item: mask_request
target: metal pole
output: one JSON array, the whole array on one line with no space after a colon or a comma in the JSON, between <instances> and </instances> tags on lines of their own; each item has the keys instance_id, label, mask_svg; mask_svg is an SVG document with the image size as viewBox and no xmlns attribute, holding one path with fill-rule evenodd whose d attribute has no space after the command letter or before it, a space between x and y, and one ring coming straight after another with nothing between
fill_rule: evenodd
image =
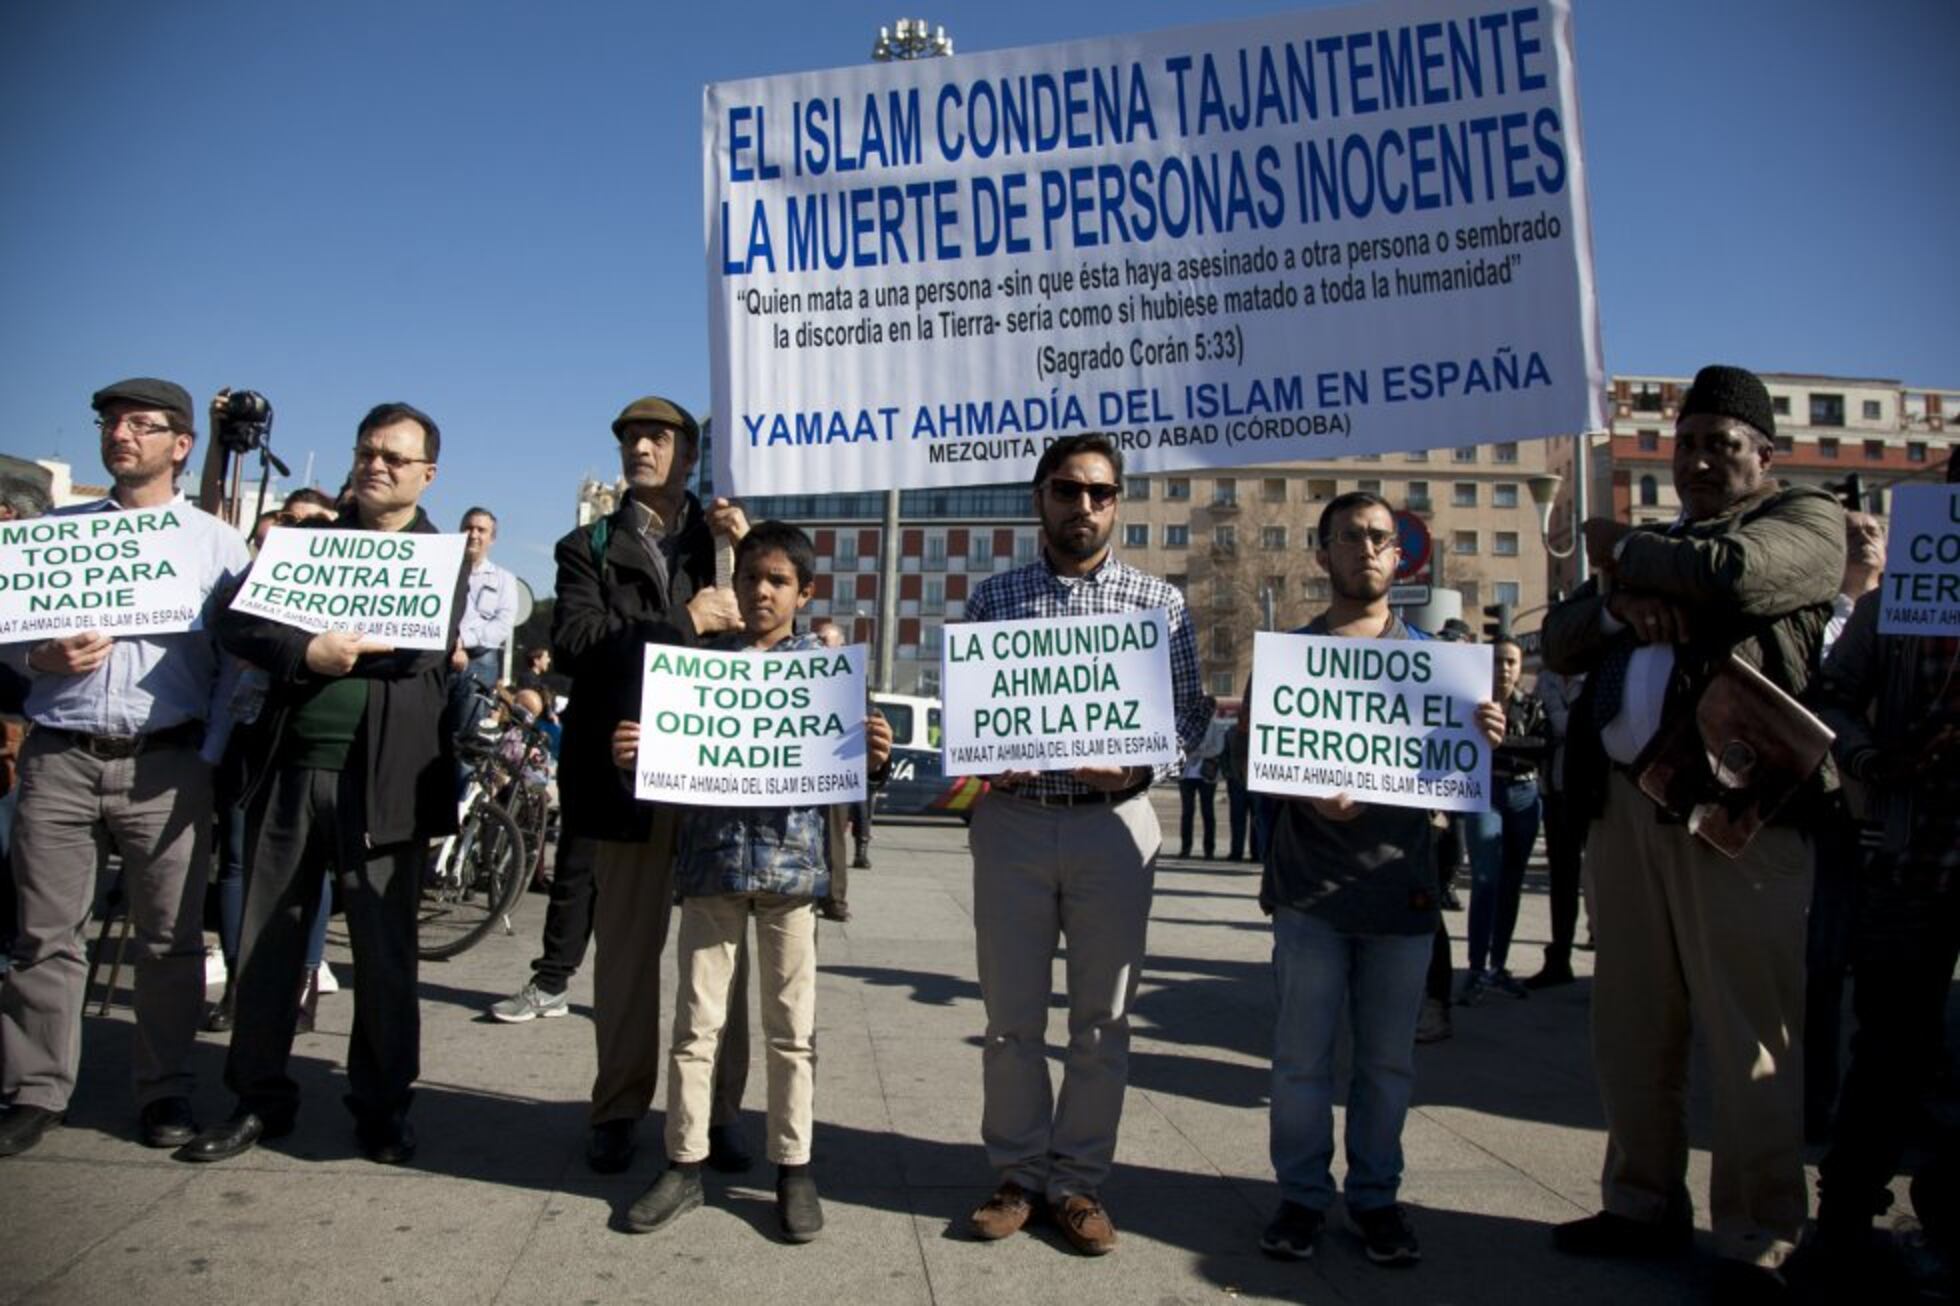
<instances>
[{"instance_id":1,"label":"metal pole","mask_svg":"<svg viewBox=\"0 0 1960 1306\"><path fill-rule=\"evenodd\" d=\"M1574 456L1574 479L1572 503L1572 544L1575 557L1575 586L1585 583L1589 573L1582 528L1589 512L1589 465L1590 433L1581 431L1576 437Z\"/></svg>"}]
</instances>

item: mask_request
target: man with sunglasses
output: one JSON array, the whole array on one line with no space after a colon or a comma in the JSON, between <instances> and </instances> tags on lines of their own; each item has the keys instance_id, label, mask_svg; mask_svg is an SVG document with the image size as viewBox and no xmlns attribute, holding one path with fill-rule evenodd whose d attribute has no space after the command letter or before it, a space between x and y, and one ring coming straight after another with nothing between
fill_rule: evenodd
<instances>
[{"instance_id":1,"label":"man with sunglasses","mask_svg":"<svg viewBox=\"0 0 1960 1306\"><path fill-rule=\"evenodd\" d=\"M124 894L134 928L136 1036L132 1054L141 1139L147 1146L174 1147L194 1134L190 1058L204 999L203 897L212 805L211 772L199 756L222 661L212 623L228 586L249 562L242 536L185 501L175 486L196 442L190 397L183 388L163 379L132 378L95 392L103 464L114 482L110 496L57 515L107 513L170 506L196 540L179 562L195 565L205 609L198 628L178 634L115 636L91 632L7 648L8 661L31 677L24 710L33 727L22 749L13 856L20 915L10 973L0 995L0 1154L24 1153L63 1117L76 1082L87 969L83 935L96 894L99 839L120 852Z\"/></svg>"},{"instance_id":2,"label":"man with sunglasses","mask_svg":"<svg viewBox=\"0 0 1960 1306\"><path fill-rule=\"evenodd\" d=\"M1117 1235L1098 1195L1111 1167L1127 1081L1130 1010L1137 995L1161 829L1147 793L1153 780L1176 774L1175 767L1085 767L1069 771L1002 774L975 809L971 831L978 972L988 1021L983 1054L983 1140L1000 1186L970 1217L971 1232L985 1241L1006 1238L1024 1226L1044 1199L1067 1240L1084 1255L1113 1251ZM1188 754L1202 742L1213 713L1213 700L1202 692L1192 623L1182 594L1168 583L1126 565L1110 552L1121 487L1122 455L1109 436L1088 434L1057 439L1042 455L1033 478L1034 509L1041 525L1042 558L980 584L965 607L967 621L1031 619L1164 609L1169 623L1172 685L1180 745ZM1059 1098L1051 1090L1046 1042L1053 962L1061 936L1066 936L1070 1035Z\"/></svg>"},{"instance_id":3,"label":"man with sunglasses","mask_svg":"<svg viewBox=\"0 0 1960 1306\"><path fill-rule=\"evenodd\" d=\"M269 675L268 697L253 722L239 724L240 801L245 809L246 890L225 1082L238 1098L234 1114L178 1149L179 1160L222 1162L294 1129L300 1088L288 1072L309 932L322 905L321 875L335 874L354 957L354 1017L347 1058L348 1105L363 1154L378 1164L405 1164L416 1149L407 1114L419 1068L417 912L428 841L456 830L453 746L438 728L446 699L446 653L402 650L354 630L315 633L230 610L219 621L225 648ZM352 504L327 526L368 531L438 533L418 502L436 476L440 436L435 420L408 404L390 402L371 409L358 426L353 454ZM448 642L452 646L467 579L459 567Z\"/></svg>"}]
</instances>

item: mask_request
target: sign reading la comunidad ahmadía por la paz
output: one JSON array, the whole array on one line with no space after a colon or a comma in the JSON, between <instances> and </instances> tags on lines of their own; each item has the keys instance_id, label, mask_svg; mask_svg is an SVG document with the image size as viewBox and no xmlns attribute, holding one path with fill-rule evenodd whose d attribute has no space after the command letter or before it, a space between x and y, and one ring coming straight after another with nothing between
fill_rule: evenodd
<instances>
[{"instance_id":1,"label":"sign reading la comunidad ahmad\u00eda por la paz","mask_svg":"<svg viewBox=\"0 0 1960 1306\"><path fill-rule=\"evenodd\" d=\"M989 775L1005 771L1050 771L1092 766L1151 766L1175 762L1179 754L1169 662L1169 626L1163 609L1051 619L953 624L945 627L941 672L944 701L943 773L949 776Z\"/></svg>"},{"instance_id":2,"label":"sign reading la comunidad ahmad\u00eda por la paz","mask_svg":"<svg viewBox=\"0 0 1960 1306\"><path fill-rule=\"evenodd\" d=\"M1390 1L1145 34L713 84L704 99L705 226L717 485L749 495L995 483L1024 480L1051 438L1090 429L1115 433L1134 472L1293 460L1548 436L1603 426L1603 374L1568 0L1502 5L1466 0Z\"/></svg>"},{"instance_id":3,"label":"sign reading la comunidad ahmad\u00eda por la paz","mask_svg":"<svg viewBox=\"0 0 1960 1306\"><path fill-rule=\"evenodd\" d=\"M1249 721L1248 787L1255 792L1297 797L1330 797L1344 792L1357 801L1449 811L1485 811L1490 809L1490 745L1473 719L1476 706L1492 696L1493 673L1491 647L1416 640L1372 640L1260 632L1256 633Z\"/></svg>"},{"instance_id":4,"label":"sign reading la comunidad ahmad\u00eda por la paz","mask_svg":"<svg viewBox=\"0 0 1960 1306\"><path fill-rule=\"evenodd\" d=\"M95 631L112 637L180 632L195 628L201 620L207 543L199 538L202 531L230 529L206 515L179 504L136 510L71 513L0 523L0 641L39 641Z\"/></svg>"},{"instance_id":5,"label":"sign reading la comunidad ahmad\u00eda por la paz","mask_svg":"<svg viewBox=\"0 0 1960 1306\"><path fill-rule=\"evenodd\" d=\"M739 651L715 652L652 644L645 649L640 742L634 788L639 799L728 807L801 806L861 801L867 794L865 649L861 646L778 652Z\"/></svg>"},{"instance_id":6,"label":"sign reading la comunidad ahmad\u00eda por la paz","mask_svg":"<svg viewBox=\"0 0 1960 1306\"><path fill-rule=\"evenodd\" d=\"M1882 634L1951 636L1960 634L1960 485L1896 485L1892 490L1886 567L1882 580L1878 629Z\"/></svg>"},{"instance_id":7,"label":"sign reading la comunidad ahmad\u00eda por la paz","mask_svg":"<svg viewBox=\"0 0 1960 1306\"><path fill-rule=\"evenodd\" d=\"M451 616L466 540L462 534L431 534L328 528L273 528L232 603L234 609L309 631L353 630L401 649L446 650Z\"/></svg>"}]
</instances>

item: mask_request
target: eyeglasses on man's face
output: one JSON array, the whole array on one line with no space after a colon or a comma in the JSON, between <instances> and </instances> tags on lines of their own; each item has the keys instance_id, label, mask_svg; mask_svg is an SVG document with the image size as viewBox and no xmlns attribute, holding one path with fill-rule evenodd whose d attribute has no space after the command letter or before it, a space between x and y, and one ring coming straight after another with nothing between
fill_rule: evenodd
<instances>
[{"instance_id":1,"label":"eyeglasses on man's face","mask_svg":"<svg viewBox=\"0 0 1960 1306\"><path fill-rule=\"evenodd\" d=\"M411 465L430 463L430 459L405 455L374 446L364 445L357 445L354 450L354 467L359 468L372 461L378 460L391 471L399 471Z\"/></svg>"},{"instance_id":2,"label":"eyeglasses on man's face","mask_svg":"<svg viewBox=\"0 0 1960 1306\"><path fill-rule=\"evenodd\" d=\"M146 437L173 434L176 429L166 423L158 423L129 414L97 417L95 425L104 437L110 436L121 430L140 437Z\"/></svg>"},{"instance_id":3,"label":"eyeglasses on man's face","mask_svg":"<svg viewBox=\"0 0 1960 1306\"><path fill-rule=\"evenodd\" d=\"M1333 531L1333 538L1343 546L1358 549L1365 547L1371 553L1384 551L1398 542L1396 532L1378 528L1367 528L1355 526L1346 526Z\"/></svg>"},{"instance_id":4,"label":"eyeglasses on man's face","mask_svg":"<svg viewBox=\"0 0 1960 1306\"><path fill-rule=\"evenodd\" d=\"M1086 494L1094 509L1108 508L1120 495L1120 486L1112 483L1087 482L1061 477L1050 477L1045 483L1045 490L1051 500L1059 504L1068 505L1076 503Z\"/></svg>"}]
</instances>

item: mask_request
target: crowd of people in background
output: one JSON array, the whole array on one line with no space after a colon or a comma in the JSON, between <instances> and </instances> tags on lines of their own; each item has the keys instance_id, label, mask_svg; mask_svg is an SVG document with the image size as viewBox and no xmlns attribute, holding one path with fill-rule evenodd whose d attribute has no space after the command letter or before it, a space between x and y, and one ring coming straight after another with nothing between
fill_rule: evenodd
<instances>
[{"instance_id":1,"label":"crowd of people in background","mask_svg":"<svg viewBox=\"0 0 1960 1306\"><path fill-rule=\"evenodd\" d=\"M1690 1043L1705 1046L1714 1111L1707 1207L1723 1302L1785 1301L1814 1289L1888 1292L1904 1273L1874 1225L1943 1059L1946 993L1960 945L1960 697L1955 639L1881 634L1876 616L1884 537L1876 519L1773 477L1775 412L1758 377L1721 365L1702 369L1678 410L1672 468L1683 511L1667 526L1583 523L1590 579L1546 615L1534 683L1517 637L1493 642L1494 683L1474 722L1492 749L1489 810L1456 816L1335 796L1276 801L1249 784L1247 712L1221 718L1199 682L1193 619L1179 590L1114 555L1125 468L1117 442L1094 433L1051 441L1031 479L1041 556L979 585L965 607L968 622L1164 611L1180 764L998 774L972 814L974 930L984 1020L980 1137L997 1186L964 1223L974 1238L999 1241L1043 1214L1086 1256L1116 1249L1117 1223L1104 1203L1127 1089L1129 1031L1163 837L1149 792L1176 783L1181 857L1217 857L1217 783L1226 787L1225 859L1260 863L1259 905L1271 916L1275 996L1269 1138L1280 1202L1257 1244L1276 1258L1311 1257L1338 1199L1369 1260L1394 1268L1422 1259L1415 1223L1399 1195L1419 1044L1450 1038L1454 1013L1576 983L1574 952L1592 950L1592 1050L1607 1131L1599 1213L1551 1231L1559 1252L1592 1258L1676 1256L1693 1242L1686 1093ZM28 1151L63 1120L81 1063L86 944L104 844L117 854L136 953L132 1074L139 1141L192 1162L223 1162L291 1131L303 1103L287 1063L333 976L322 955L329 912L343 915L354 967L346 1101L362 1153L381 1165L410 1161L420 1046L415 913L431 843L457 828L456 742L503 696L557 735L560 824L539 953L527 982L488 1014L508 1024L566 1015L568 984L592 948L595 1046L585 1156L595 1173L625 1171L666 1068L665 1166L623 1220L634 1233L663 1231L704 1200L701 1171L753 1168L740 1128L754 1003L764 1031L768 1141L783 1238L809 1242L825 1223L813 1175L816 921L849 921L848 871L870 867L869 804L717 810L636 800L642 650L653 643L772 657L843 642L835 624L799 625L816 566L807 534L688 492L702 431L682 405L655 395L632 401L611 424L626 490L617 510L558 540L550 637L517 655L517 579L491 560L496 514L471 507L447 651L405 651L353 631L307 632L232 609L229 600L271 528L437 532L420 502L437 477L442 436L433 417L403 402L377 405L355 427L351 476L339 496L302 488L241 535L177 493L196 438L190 396L171 382L135 377L93 395L111 494L70 513L175 506L193 541L202 620L184 634L70 637L8 647L0 678L7 713L0 840L10 871L0 1003L0 1156ZM1737 846L1718 849L1644 783L1714 685L1741 665L1782 712L1814 711L1835 733L1830 754ZM1470 639L1462 621L1425 633L1388 606L1398 547L1390 504L1357 491L1326 503L1311 536L1333 598L1300 633L1393 641ZM1960 1222L1960 1153L1945 1133L1911 1188L1929 1246L1950 1254ZM1511 971L1520 901L1543 835L1551 934L1535 974ZM199 1029L228 1034L226 1119L199 1125L190 1053ZM1056 957L1067 973L1060 1093L1050 1084L1048 1028ZM662 955L680 903L675 1028L661 1037ZM1461 980L1445 920L1463 861L1471 872ZM217 903L223 993L206 1004L206 890ZM4 482L0 521L52 511L33 485ZM1849 971L1858 1030L1841 1076L1838 1015ZM876 782L892 733L867 707L868 768ZM1806 1139L1826 1149L1814 1223L1803 1168ZM1334 1102L1345 1097L1345 1180L1334 1180ZM1335 1054L1343 1024L1353 1039L1344 1093ZM716 549L733 547L733 584L716 585Z\"/></svg>"}]
</instances>

